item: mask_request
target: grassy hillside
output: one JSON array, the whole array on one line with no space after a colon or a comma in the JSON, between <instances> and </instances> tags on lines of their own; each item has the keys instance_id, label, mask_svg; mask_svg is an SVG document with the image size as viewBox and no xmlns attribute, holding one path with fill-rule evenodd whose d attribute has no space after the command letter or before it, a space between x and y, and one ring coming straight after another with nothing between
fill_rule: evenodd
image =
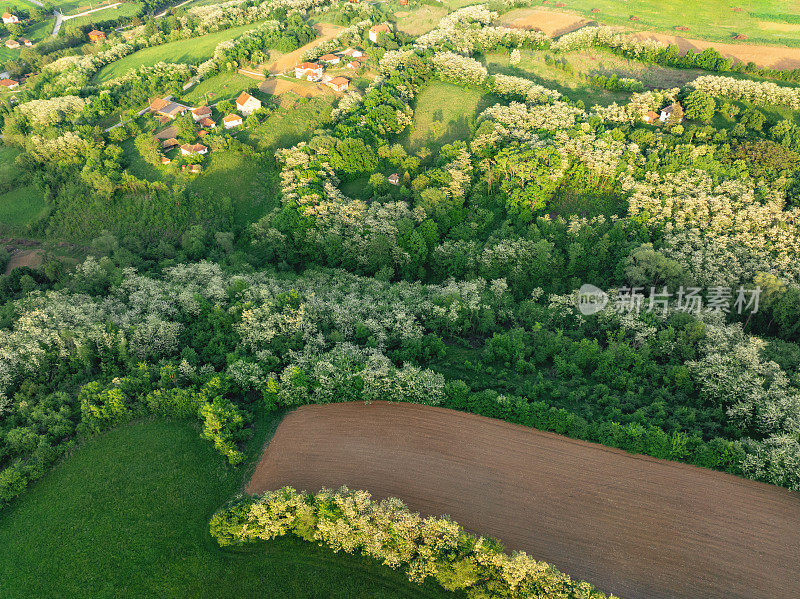
<instances>
[{"instance_id":1,"label":"grassy hillside","mask_svg":"<svg viewBox=\"0 0 800 599\"><path fill-rule=\"evenodd\" d=\"M150 66L161 61L176 63L196 63L212 56L215 48L220 42L234 38L251 29L258 27L258 23L252 23L216 32L197 38L185 39L141 50L103 68L97 75L97 81L103 82L116 78L142 66Z\"/></svg>"},{"instance_id":2,"label":"grassy hillside","mask_svg":"<svg viewBox=\"0 0 800 599\"><path fill-rule=\"evenodd\" d=\"M442 591L418 588L393 571L368 560L333 553L292 539L269 543L251 553L222 553L207 533L209 517L241 486L243 470L230 468L192 426L180 422L148 421L116 429L88 443L26 494L0 519L0 595L6 599L37 597L148 597L239 598L243 597L372 599L453 597ZM278 422L264 422L251 447L251 457L257 454L264 438Z\"/></svg>"}]
</instances>

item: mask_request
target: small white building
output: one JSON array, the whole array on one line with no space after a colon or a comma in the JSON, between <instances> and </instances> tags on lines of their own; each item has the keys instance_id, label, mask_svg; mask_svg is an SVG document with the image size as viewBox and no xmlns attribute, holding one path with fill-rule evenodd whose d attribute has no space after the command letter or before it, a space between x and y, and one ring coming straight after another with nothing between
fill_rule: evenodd
<instances>
[{"instance_id":1,"label":"small white building","mask_svg":"<svg viewBox=\"0 0 800 599\"><path fill-rule=\"evenodd\" d=\"M191 110L192 117L195 122L200 122L212 116L212 109L208 106L201 106Z\"/></svg>"},{"instance_id":2,"label":"small white building","mask_svg":"<svg viewBox=\"0 0 800 599\"><path fill-rule=\"evenodd\" d=\"M335 65L342 61L339 57L333 54L327 54L322 56L318 60L326 64Z\"/></svg>"},{"instance_id":3,"label":"small white building","mask_svg":"<svg viewBox=\"0 0 800 599\"><path fill-rule=\"evenodd\" d=\"M257 110L261 108L262 104L261 101L246 92L242 92L236 101L236 107L243 115L248 116Z\"/></svg>"},{"instance_id":4,"label":"small white building","mask_svg":"<svg viewBox=\"0 0 800 599\"><path fill-rule=\"evenodd\" d=\"M659 118L660 122L664 123L669 119L673 112L676 106L681 106L676 102L662 109ZM682 122L682 117L678 119L678 123Z\"/></svg>"},{"instance_id":5,"label":"small white building","mask_svg":"<svg viewBox=\"0 0 800 599\"><path fill-rule=\"evenodd\" d=\"M322 79L323 71L323 67L319 63L309 62L305 62L296 66L294 70L295 76L296 78L301 79L305 78L309 81L319 81Z\"/></svg>"},{"instance_id":6,"label":"small white building","mask_svg":"<svg viewBox=\"0 0 800 599\"><path fill-rule=\"evenodd\" d=\"M240 126L244 123L241 116L235 114L226 115L223 119L223 125L225 129L229 129Z\"/></svg>"},{"instance_id":7,"label":"small white building","mask_svg":"<svg viewBox=\"0 0 800 599\"><path fill-rule=\"evenodd\" d=\"M344 50L337 53L341 55L350 58L360 58L365 54L361 51L356 49L348 48Z\"/></svg>"},{"instance_id":8,"label":"small white building","mask_svg":"<svg viewBox=\"0 0 800 599\"><path fill-rule=\"evenodd\" d=\"M370 42L377 43L378 38L381 33L389 33L392 31L390 26L386 23L381 23L381 24L373 26L369 29L368 35Z\"/></svg>"},{"instance_id":9,"label":"small white building","mask_svg":"<svg viewBox=\"0 0 800 599\"><path fill-rule=\"evenodd\" d=\"M393 173L387 178L388 182L393 185L398 186L400 182L400 178L399 174L395 173Z\"/></svg>"},{"instance_id":10,"label":"small white building","mask_svg":"<svg viewBox=\"0 0 800 599\"><path fill-rule=\"evenodd\" d=\"M15 15L5 11L2 15L3 24L15 24L20 22L19 18Z\"/></svg>"},{"instance_id":11,"label":"small white building","mask_svg":"<svg viewBox=\"0 0 800 599\"><path fill-rule=\"evenodd\" d=\"M196 154L200 155L204 155L208 153L208 149L205 145L197 143L199 144L184 144L180 146L181 154L184 156Z\"/></svg>"}]
</instances>

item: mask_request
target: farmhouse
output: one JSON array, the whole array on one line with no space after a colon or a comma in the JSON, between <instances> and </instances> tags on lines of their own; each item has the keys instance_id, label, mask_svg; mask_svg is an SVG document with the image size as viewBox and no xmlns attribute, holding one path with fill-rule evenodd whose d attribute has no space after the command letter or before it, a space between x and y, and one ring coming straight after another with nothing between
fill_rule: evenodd
<instances>
[{"instance_id":1,"label":"farmhouse","mask_svg":"<svg viewBox=\"0 0 800 599\"><path fill-rule=\"evenodd\" d=\"M189 108L183 105L161 98L157 98L151 102L149 108L152 113L171 119L173 119L177 116L184 114Z\"/></svg>"},{"instance_id":2,"label":"farmhouse","mask_svg":"<svg viewBox=\"0 0 800 599\"><path fill-rule=\"evenodd\" d=\"M325 54L318 59L325 64L338 64L341 59L337 56L333 54Z\"/></svg>"},{"instance_id":3,"label":"farmhouse","mask_svg":"<svg viewBox=\"0 0 800 599\"><path fill-rule=\"evenodd\" d=\"M4 12L2 16L3 24L12 24L19 23L19 20L20 21L18 17L8 12Z\"/></svg>"},{"instance_id":4,"label":"farmhouse","mask_svg":"<svg viewBox=\"0 0 800 599\"><path fill-rule=\"evenodd\" d=\"M91 42L95 43L103 41L106 39L105 33L101 31L97 30L93 30L88 33L88 37Z\"/></svg>"},{"instance_id":5,"label":"farmhouse","mask_svg":"<svg viewBox=\"0 0 800 599\"><path fill-rule=\"evenodd\" d=\"M346 66L348 69L357 70L360 68L361 64L357 61L353 60L353 61L348 62Z\"/></svg>"},{"instance_id":6,"label":"farmhouse","mask_svg":"<svg viewBox=\"0 0 800 599\"><path fill-rule=\"evenodd\" d=\"M650 124L655 123L660 118L659 114L651 110L650 109L642 118L643 121Z\"/></svg>"},{"instance_id":7,"label":"farmhouse","mask_svg":"<svg viewBox=\"0 0 800 599\"><path fill-rule=\"evenodd\" d=\"M161 159L161 163L162 165L166 165L171 163L171 159L165 156L162 156Z\"/></svg>"},{"instance_id":8,"label":"farmhouse","mask_svg":"<svg viewBox=\"0 0 800 599\"><path fill-rule=\"evenodd\" d=\"M260 109L262 105L261 101L246 92L242 92L236 101L236 107L243 115L248 116L252 114L256 110Z\"/></svg>"},{"instance_id":9,"label":"farmhouse","mask_svg":"<svg viewBox=\"0 0 800 599\"><path fill-rule=\"evenodd\" d=\"M179 145L179 141L175 138L169 138L162 141L161 146L162 146L162 150L167 151L176 147Z\"/></svg>"},{"instance_id":10,"label":"farmhouse","mask_svg":"<svg viewBox=\"0 0 800 599\"><path fill-rule=\"evenodd\" d=\"M183 156L192 155L204 155L208 153L208 149L205 145L197 143L199 144L184 144L180 146L181 153Z\"/></svg>"},{"instance_id":11,"label":"farmhouse","mask_svg":"<svg viewBox=\"0 0 800 599\"><path fill-rule=\"evenodd\" d=\"M212 116L212 111L210 107L206 106L201 106L191 110L192 115L194 122L200 122Z\"/></svg>"},{"instance_id":12,"label":"farmhouse","mask_svg":"<svg viewBox=\"0 0 800 599\"><path fill-rule=\"evenodd\" d=\"M14 39L10 39L5 42L5 46L10 49L19 49L21 46L19 42Z\"/></svg>"},{"instance_id":13,"label":"farmhouse","mask_svg":"<svg viewBox=\"0 0 800 599\"><path fill-rule=\"evenodd\" d=\"M660 119L659 119L662 123L668 120L677 106L681 106L676 102L666 107L661 110ZM683 118L680 118L678 122L682 122Z\"/></svg>"},{"instance_id":14,"label":"farmhouse","mask_svg":"<svg viewBox=\"0 0 800 599\"><path fill-rule=\"evenodd\" d=\"M15 80L6 78L7 79L0 79L0 86L8 90L12 90L18 88L19 82Z\"/></svg>"},{"instance_id":15,"label":"farmhouse","mask_svg":"<svg viewBox=\"0 0 800 599\"><path fill-rule=\"evenodd\" d=\"M22 41L25 46L29 47L33 46L33 44L30 39L25 38L24 37Z\"/></svg>"},{"instance_id":16,"label":"farmhouse","mask_svg":"<svg viewBox=\"0 0 800 599\"><path fill-rule=\"evenodd\" d=\"M369 30L368 34L369 38L373 43L377 43L378 37L381 33L391 33L391 28L387 23L383 23L378 25L372 26Z\"/></svg>"},{"instance_id":17,"label":"farmhouse","mask_svg":"<svg viewBox=\"0 0 800 599\"><path fill-rule=\"evenodd\" d=\"M347 90L349 85L349 80L343 77L339 76L340 77L334 77L324 83L332 89L339 92L343 92Z\"/></svg>"},{"instance_id":18,"label":"farmhouse","mask_svg":"<svg viewBox=\"0 0 800 599\"><path fill-rule=\"evenodd\" d=\"M359 58L363 56L363 52L359 50L351 48L348 48L344 50L337 53L348 58Z\"/></svg>"},{"instance_id":19,"label":"farmhouse","mask_svg":"<svg viewBox=\"0 0 800 599\"><path fill-rule=\"evenodd\" d=\"M305 78L309 81L318 81L322 78L323 68L320 64L312 62L305 62L296 66L294 70L296 78Z\"/></svg>"},{"instance_id":20,"label":"farmhouse","mask_svg":"<svg viewBox=\"0 0 800 599\"><path fill-rule=\"evenodd\" d=\"M210 118L206 117L199 121L199 124L203 127L207 128L212 129L216 127L216 124L214 120Z\"/></svg>"},{"instance_id":21,"label":"farmhouse","mask_svg":"<svg viewBox=\"0 0 800 599\"><path fill-rule=\"evenodd\" d=\"M396 186L399 185L400 178L399 174L395 173L392 173L387 179L389 183Z\"/></svg>"},{"instance_id":22,"label":"farmhouse","mask_svg":"<svg viewBox=\"0 0 800 599\"><path fill-rule=\"evenodd\" d=\"M225 129L230 129L234 127L241 126L243 122L242 118L238 115L234 114L230 114L223 118L223 125Z\"/></svg>"}]
</instances>

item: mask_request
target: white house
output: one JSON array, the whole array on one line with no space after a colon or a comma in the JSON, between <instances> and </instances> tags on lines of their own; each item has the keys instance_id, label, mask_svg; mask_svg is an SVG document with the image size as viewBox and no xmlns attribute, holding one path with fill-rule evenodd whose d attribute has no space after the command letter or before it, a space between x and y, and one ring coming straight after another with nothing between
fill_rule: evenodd
<instances>
[{"instance_id":1,"label":"white house","mask_svg":"<svg viewBox=\"0 0 800 599\"><path fill-rule=\"evenodd\" d=\"M325 82L327 86L336 91L341 92L347 91L349 84L349 80L340 76L331 78Z\"/></svg>"},{"instance_id":2,"label":"white house","mask_svg":"<svg viewBox=\"0 0 800 599\"><path fill-rule=\"evenodd\" d=\"M230 129L234 127L241 126L243 123L241 116L235 114L226 115L223 119L223 125L225 129Z\"/></svg>"},{"instance_id":3,"label":"white house","mask_svg":"<svg viewBox=\"0 0 800 599\"><path fill-rule=\"evenodd\" d=\"M236 107L243 115L248 116L252 114L256 110L260 109L262 105L261 101L246 92L242 92L236 101Z\"/></svg>"},{"instance_id":4,"label":"white house","mask_svg":"<svg viewBox=\"0 0 800 599\"><path fill-rule=\"evenodd\" d=\"M393 185L398 186L400 181L400 177L398 173L393 173L387 178L389 183Z\"/></svg>"},{"instance_id":5,"label":"white house","mask_svg":"<svg viewBox=\"0 0 800 599\"><path fill-rule=\"evenodd\" d=\"M386 23L381 23L381 24L373 26L369 29L368 35L370 40L374 43L377 43L378 37L381 33L389 33L392 31L390 26Z\"/></svg>"},{"instance_id":6,"label":"white house","mask_svg":"<svg viewBox=\"0 0 800 599\"><path fill-rule=\"evenodd\" d=\"M320 61L326 64L338 64L341 60L339 57L333 54L327 54L320 57L319 58Z\"/></svg>"},{"instance_id":7,"label":"white house","mask_svg":"<svg viewBox=\"0 0 800 599\"><path fill-rule=\"evenodd\" d=\"M364 55L362 51L356 49L348 48L340 52L337 54L350 58L359 58Z\"/></svg>"},{"instance_id":8,"label":"white house","mask_svg":"<svg viewBox=\"0 0 800 599\"><path fill-rule=\"evenodd\" d=\"M7 78L3 78L5 79L0 79L0 85L4 88L9 90L13 90L19 87L19 82L15 80Z\"/></svg>"},{"instance_id":9,"label":"white house","mask_svg":"<svg viewBox=\"0 0 800 599\"><path fill-rule=\"evenodd\" d=\"M212 109L208 106L201 106L191 110L192 115L194 122L200 122L204 119L210 118L212 114Z\"/></svg>"},{"instance_id":10,"label":"white house","mask_svg":"<svg viewBox=\"0 0 800 599\"><path fill-rule=\"evenodd\" d=\"M204 155L208 153L208 149L205 145L197 143L199 144L184 144L180 146L181 154L185 156L195 154Z\"/></svg>"},{"instance_id":11,"label":"white house","mask_svg":"<svg viewBox=\"0 0 800 599\"><path fill-rule=\"evenodd\" d=\"M20 21L18 17L8 12L4 12L2 16L3 24L12 24L19 23Z\"/></svg>"},{"instance_id":12,"label":"white house","mask_svg":"<svg viewBox=\"0 0 800 599\"><path fill-rule=\"evenodd\" d=\"M678 107L679 105L678 103L674 103L662 109L660 115L659 120L663 123L667 121L670 118L677 104ZM682 117L678 119L678 123L682 122Z\"/></svg>"},{"instance_id":13,"label":"white house","mask_svg":"<svg viewBox=\"0 0 800 599\"><path fill-rule=\"evenodd\" d=\"M305 78L309 81L317 81L321 80L323 72L323 68L320 64L312 62L305 62L296 66L294 70L296 78Z\"/></svg>"}]
</instances>

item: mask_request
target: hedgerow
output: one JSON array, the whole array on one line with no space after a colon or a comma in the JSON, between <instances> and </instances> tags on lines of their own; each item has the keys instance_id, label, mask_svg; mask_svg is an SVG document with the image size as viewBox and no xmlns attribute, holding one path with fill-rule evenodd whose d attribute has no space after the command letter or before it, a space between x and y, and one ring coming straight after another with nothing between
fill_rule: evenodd
<instances>
[{"instance_id":1,"label":"hedgerow","mask_svg":"<svg viewBox=\"0 0 800 599\"><path fill-rule=\"evenodd\" d=\"M550 565L535 560L523 552L505 553L501 544L493 539L469 534L447 516L424 518L410 511L399 499L391 498L376 502L367 491L353 491L343 487L336 491L325 489L313 495L286 487L257 497L242 497L214 514L210 523L211 534L222 547L241 546L290 534L333 550L366 555L394 569L402 569L411 581L421 584L431 577L449 592L463 590L470 599L536 597L586 599L613 599L586 582L573 580Z\"/></svg>"}]
</instances>

